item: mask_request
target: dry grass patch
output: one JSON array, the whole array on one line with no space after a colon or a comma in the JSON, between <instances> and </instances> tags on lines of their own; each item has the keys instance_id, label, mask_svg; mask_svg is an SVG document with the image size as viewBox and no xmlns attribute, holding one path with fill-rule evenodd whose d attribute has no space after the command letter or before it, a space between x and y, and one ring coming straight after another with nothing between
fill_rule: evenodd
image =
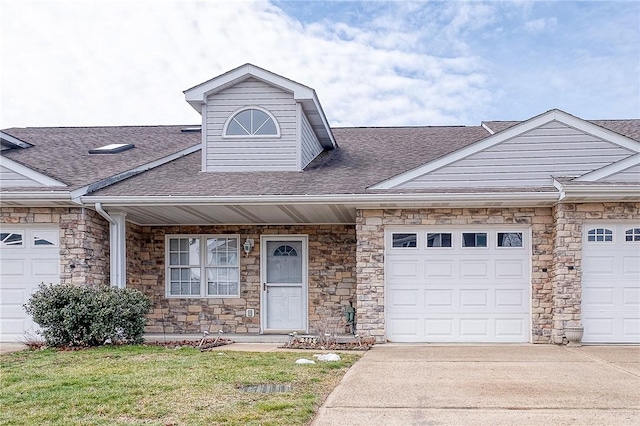
<instances>
[{"instance_id":1,"label":"dry grass patch","mask_svg":"<svg viewBox=\"0 0 640 426\"><path fill-rule=\"evenodd\" d=\"M281 352L259 353L215 351L201 352L192 348L172 350L157 347L122 346L68 352L47 350L9 354L1 356L0 424L128 425L139 424L170 425L262 425L307 424L327 395L360 355L344 354L339 362L297 366L294 362L302 354ZM291 392L266 394L246 392L241 388L262 384L291 385Z\"/></svg>"}]
</instances>

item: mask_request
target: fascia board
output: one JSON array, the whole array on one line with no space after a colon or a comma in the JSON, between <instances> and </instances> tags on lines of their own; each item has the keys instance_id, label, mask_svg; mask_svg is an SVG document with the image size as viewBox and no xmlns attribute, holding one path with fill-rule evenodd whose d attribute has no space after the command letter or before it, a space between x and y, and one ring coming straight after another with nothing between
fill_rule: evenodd
<instances>
[{"instance_id":1,"label":"fascia board","mask_svg":"<svg viewBox=\"0 0 640 426\"><path fill-rule=\"evenodd\" d=\"M154 161L120 173L82 187L72 191L71 196L74 201L80 202L79 198L89 193L90 193L114 184L123 180L172 161L195 152L201 150L202 146L201 144L197 144L168 156L159 159Z\"/></svg>"},{"instance_id":2,"label":"fascia board","mask_svg":"<svg viewBox=\"0 0 640 426\"><path fill-rule=\"evenodd\" d=\"M640 202L640 185L627 185L623 186L603 185L586 185L582 186L572 185L563 185L564 193L563 202L581 201L620 202Z\"/></svg>"},{"instance_id":3,"label":"fascia board","mask_svg":"<svg viewBox=\"0 0 640 426\"><path fill-rule=\"evenodd\" d=\"M314 95L313 90L308 87L281 76L268 71L251 64L246 64L184 91L186 100L195 107L205 102L207 96L231 85L235 82L251 76L289 92L293 93L295 100L313 99Z\"/></svg>"},{"instance_id":4,"label":"fascia board","mask_svg":"<svg viewBox=\"0 0 640 426\"><path fill-rule=\"evenodd\" d=\"M629 168L640 164L640 153L626 158L601 168L585 174L577 178L573 179L573 182L594 182L623 171Z\"/></svg>"},{"instance_id":5,"label":"fascia board","mask_svg":"<svg viewBox=\"0 0 640 426\"><path fill-rule=\"evenodd\" d=\"M5 140L12 144L13 144L21 148L28 148L34 146L19 139L4 132L0 131L0 138Z\"/></svg>"},{"instance_id":6,"label":"fascia board","mask_svg":"<svg viewBox=\"0 0 640 426\"><path fill-rule=\"evenodd\" d=\"M0 193L0 205L7 203L24 203L30 205L41 205L37 203L42 203L43 206L48 205L53 202L59 203L62 202L68 203L72 206L71 193L68 191L4 191Z\"/></svg>"},{"instance_id":7,"label":"fascia board","mask_svg":"<svg viewBox=\"0 0 640 426\"><path fill-rule=\"evenodd\" d=\"M640 143L631 139L571 115L563 111L554 109L481 140L467 147L424 165L371 186L370 189L389 189L450 164L489 148L553 121L557 121L608 141L622 147L636 152L640 152Z\"/></svg>"},{"instance_id":8,"label":"fascia board","mask_svg":"<svg viewBox=\"0 0 640 426\"><path fill-rule=\"evenodd\" d=\"M196 205L201 204L216 205L242 205L323 204L330 203L337 204L382 206L391 204L437 202L469 202L492 203L499 202L505 204L527 202L553 202L558 200L558 192L517 192L503 193L470 193L458 194L454 193L424 194L342 194L279 196L275 195L263 196L147 196L110 196L88 195L81 198L83 203L92 205L98 202L104 205L118 206L173 205Z\"/></svg>"},{"instance_id":9,"label":"fascia board","mask_svg":"<svg viewBox=\"0 0 640 426\"><path fill-rule=\"evenodd\" d=\"M0 166L5 167L34 181L44 186L53 187L63 187L67 186L66 184L43 174L36 171L17 162L7 158L3 156L0 156Z\"/></svg>"}]
</instances>

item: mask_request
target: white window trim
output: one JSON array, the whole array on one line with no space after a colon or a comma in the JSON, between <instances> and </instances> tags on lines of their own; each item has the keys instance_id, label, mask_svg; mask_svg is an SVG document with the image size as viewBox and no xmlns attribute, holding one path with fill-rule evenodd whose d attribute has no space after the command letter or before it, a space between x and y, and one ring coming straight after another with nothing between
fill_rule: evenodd
<instances>
[{"instance_id":1,"label":"white window trim","mask_svg":"<svg viewBox=\"0 0 640 426\"><path fill-rule=\"evenodd\" d=\"M236 299L240 298L241 290L241 282L240 265L241 261L240 248L240 234L165 234L165 297L175 299ZM234 267L238 269L238 295L207 295L208 288L207 281L206 269L212 267L206 265L205 257L207 252L206 247L206 240L209 238L234 238L237 240L236 249L236 254L238 261L237 265ZM170 239L176 239L179 238L200 238L200 256L198 269L200 267L200 295L177 295L171 294L171 281L170 272L172 268L170 264ZM193 267L188 265L174 265L177 267ZM232 266L225 266L231 268Z\"/></svg>"},{"instance_id":2,"label":"white window trim","mask_svg":"<svg viewBox=\"0 0 640 426\"><path fill-rule=\"evenodd\" d=\"M281 138L281 131L280 126L278 121L272 113L264 108L257 106L251 105L253 106L244 106L236 110L232 113L228 117L225 122L222 131L222 138L227 139L235 139L252 138L250 139ZM268 115L273 121L275 125L276 129L276 135L228 135L227 130L228 126L236 115L246 110L250 110L252 109L258 110Z\"/></svg>"},{"instance_id":3,"label":"white window trim","mask_svg":"<svg viewBox=\"0 0 640 426\"><path fill-rule=\"evenodd\" d=\"M396 250L407 251L418 250L420 246L420 233L415 231L392 231L389 235L389 240L388 245L391 250ZM403 246L401 247L397 247L393 246L393 236L397 234L414 234L416 237L416 247L407 247Z\"/></svg>"},{"instance_id":4,"label":"white window trim","mask_svg":"<svg viewBox=\"0 0 640 426\"><path fill-rule=\"evenodd\" d=\"M588 225L585 233L584 242L587 244L599 245L616 244L616 230L606 224L601 225ZM606 233L602 234L598 234L597 232L592 235L589 234L590 231L596 231L600 229L611 232L608 234ZM605 239L598 241L597 238L599 236L611 236L610 242ZM592 236L596 239L594 241L590 241L588 237Z\"/></svg>"},{"instance_id":5,"label":"white window trim","mask_svg":"<svg viewBox=\"0 0 640 426\"><path fill-rule=\"evenodd\" d=\"M425 237L425 249L429 251L438 250L453 250L456 243L456 232L448 230L433 230L429 229L424 233ZM444 246L436 246L432 247L428 246L428 234L451 234L451 246L448 247Z\"/></svg>"}]
</instances>

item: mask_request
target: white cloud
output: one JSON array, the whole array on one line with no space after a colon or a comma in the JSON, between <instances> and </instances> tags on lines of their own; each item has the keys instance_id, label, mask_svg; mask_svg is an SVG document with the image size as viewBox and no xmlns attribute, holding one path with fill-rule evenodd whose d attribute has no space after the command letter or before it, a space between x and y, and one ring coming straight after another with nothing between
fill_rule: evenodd
<instances>
[{"instance_id":1,"label":"white cloud","mask_svg":"<svg viewBox=\"0 0 640 426\"><path fill-rule=\"evenodd\" d=\"M571 86L586 93L578 98L598 96L594 92L603 75L590 75L586 65L603 74L605 61L576 56L575 63L560 62L548 64L540 60L551 46L534 39L535 45L515 36L528 26L542 35L551 27L562 30L554 14L533 13L540 8L535 2L397 2L347 3L348 13L317 14L302 22L284 12L289 5L264 1L68 1L3 0L0 47L2 51L0 127L198 123L199 115L185 102L182 91L247 62L252 63L315 88L332 125L409 125L476 124L483 119L523 119L541 112L530 99L544 100L553 96L550 81L578 82L586 86ZM624 62L610 57L611 64L625 64L639 47L632 29L623 34L629 45L605 44L621 50ZM625 93L619 89L629 86L628 70L613 74L608 93ZM562 58L560 41L583 34L573 31L568 38L559 33L553 54ZM627 108L638 104L638 96L627 96ZM329 3L326 8L347 7L339 3ZM531 102L531 109L518 109Z\"/></svg>"}]
</instances>

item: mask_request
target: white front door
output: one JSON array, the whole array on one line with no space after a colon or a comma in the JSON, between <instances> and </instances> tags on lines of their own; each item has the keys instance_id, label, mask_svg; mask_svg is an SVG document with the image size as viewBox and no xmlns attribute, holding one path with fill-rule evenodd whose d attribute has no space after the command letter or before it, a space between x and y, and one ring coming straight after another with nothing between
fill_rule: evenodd
<instances>
[{"instance_id":1,"label":"white front door","mask_svg":"<svg viewBox=\"0 0 640 426\"><path fill-rule=\"evenodd\" d=\"M583 343L640 343L640 223L598 223L584 225L583 230L582 281L582 322L584 329Z\"/></svg>"},{"instance_id":2,"label":"white front door","mask_svg":"<svg viewBox=\"0 0 640 426\"><path fill-rule=\"evenodd\" d=\"M306 332L308 323L307 312L307 287L308 283L307 260L307 236L262 236L261 241L261 276L262 280L261 293L261 327L263 333L288 333L293 331Z\"/></svg>"},{"instance_id":3,"label":"white front door","mask_svg":"<svg viewBox=\"0 0 640 426\"><path fill-rule=\"evenodd\" d=\"M0 229L0 342L12 342L24 340L26 331L32 333L39 328L26 313L23 306L37 289L40 283L50 284L59 282L60 261L59 234L58 227L54 225L48 226L44 225L3 225Z\"/></svg>"}]
</instances>

